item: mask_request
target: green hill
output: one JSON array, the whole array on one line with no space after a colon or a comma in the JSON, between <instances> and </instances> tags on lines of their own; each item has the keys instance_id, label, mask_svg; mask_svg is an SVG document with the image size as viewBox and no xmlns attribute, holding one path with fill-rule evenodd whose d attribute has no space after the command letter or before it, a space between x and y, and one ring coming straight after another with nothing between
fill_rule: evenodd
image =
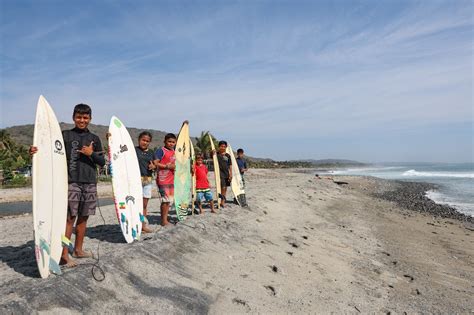
<instances>
[{"instance_id":1,"label":"green hill","mask_svg":"<svg viewBox=\"0 0 474 315\"><path fill-rule=\"evenodd\" d=\"M336 159L312 160L313 159L303 160L277 161L269 158L260 158L249 156L245 156L248 162L250 167L259 168L331 168L353 166L362 166L366 164L355 161ZM27 125L22 125L9 127L4 129L15 143L20 146L26 147L32 144L33 138L34 126L32 123ZM164 137L168 132L150 129L144 129L128 127L127 128L135 144L137 144L138 136L142 131L146 130L151 133L153 138L150 147L153 148L157 148L163 144ZM106 134L108 131L108 126L91 124L89 128L91 132L99 136L104 147L107 143ZM74 124L60 123L61 129L65 130L73 128ZM193 143L196 143L196 138L192 137Z\"/></svg>"},{"instance_id":2,"label":"green hill","mask_svg":"<svg viewBox=\"0 0 474 315\"><path fill-rule=\"evenodd\" d=\"M32 123L27 125L22 125L9 127L5 129L14 141L18 144L27 146L31 145L33 141L34 126ZM145 129L131 128L127 128L135 144L137 144L138 140L138 136L141 132L146 130L150 132L153 138L150 146L153 148L163 145L164 136L168 133L167 132L155 130ZM104 146L107 143L106 136L107 131L108 133L108 126L89 124L89 130L93 133L99 136ZM74 126L73 124L63 123L59 123L62 130L72 129Z\"/></svg>"}]
</instances>

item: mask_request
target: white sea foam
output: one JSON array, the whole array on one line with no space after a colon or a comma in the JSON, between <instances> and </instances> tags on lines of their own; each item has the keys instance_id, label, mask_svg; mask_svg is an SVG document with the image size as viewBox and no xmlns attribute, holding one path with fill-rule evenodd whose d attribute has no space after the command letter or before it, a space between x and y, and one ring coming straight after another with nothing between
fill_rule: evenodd
<instances>
[{"instance_id":1,"label":"white sea foam","mask_svg":"<svg viewBox=\"0 0 474 315\"><path fill-rule=\"evenodd\" d=\"M393 166L395 167L376 167L356 168L351 168L339 170L335 170L331 171L331 173L336 175L340 174L357 173L373 172L374 171L381 172L389 170L403 169L405 167L397 167Z\"/></svg>"},{"instance_id":2,"label":"white sea foam","mask_svg":"<svg viewBox=\"0 0 474 315\"><path fill-rule=\"evenodd\" d=\"M451 206L457 209L461 212L474 217L474 203L462 202L455 200L451 197L444 194L438 191L434 190L430 190L425 193L426 196L435 202L439 204L446 204Z\"/></svg>"},{"instance_id":3,"label":"white sea foam","mask_svg":"<svg viewBox=\"0 0 474 315\"><path fill-rule=\"evenodd\" d=\"M461 178L474 178L474 173L462 172L455 173L453 172L420 172L413 169L405 172L401 175L408 177L440 177Z\"/></svg>"}]
</instances>

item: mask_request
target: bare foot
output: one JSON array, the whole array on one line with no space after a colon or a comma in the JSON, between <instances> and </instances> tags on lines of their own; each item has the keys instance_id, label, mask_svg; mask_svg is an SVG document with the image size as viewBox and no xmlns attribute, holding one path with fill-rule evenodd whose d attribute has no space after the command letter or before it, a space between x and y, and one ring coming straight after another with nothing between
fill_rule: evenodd
<instances>
[{"instance_id":1,"label":"bare foot","mask_svg":"<svg viewBox=\"0 0 474 315\"><path fill-rule=\"evenodd\" d=\"M75 250L72 255L75 258L81 258L79 259L86 258L93 258L93 253L89 251L81 251Z\"/></svg>"},{"instance_id":2,"label":"bare foot","mask_svg":"<svg viewBox=\"0 0 474 315\"><path fill-rule=\"evenodd\" d=\"M72 268L77 266L77 263L68 256L66 257L68 258L61 257L59 264L60 265L64 266L68 268Z\"/></svg>"},{"instance_id":3,"label":"bare foot","mask_svg":"<svg viewBox=\"0 0 474 315\"><path fill-rule=\"evenodd\" d=\"M154 231L150 228L149 228L148 224L143 224L142 227L142 233L151 233Z\"/></svg>"}]
</instances>

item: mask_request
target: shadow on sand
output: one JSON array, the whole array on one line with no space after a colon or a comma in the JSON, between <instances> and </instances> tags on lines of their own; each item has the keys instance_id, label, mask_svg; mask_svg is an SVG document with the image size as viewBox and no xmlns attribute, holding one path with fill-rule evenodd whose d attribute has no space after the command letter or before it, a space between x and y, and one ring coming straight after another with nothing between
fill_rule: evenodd
<instances>
[{"instance_id":1,"label":"shadow on sand","mask_svg":"<svg viewBox=\"0 0 474 315\"><path fill-rule=\"evenodd\" d=\"M117 224L108 224L104 225L100 225L91 227L87 227L86 236L90 238L111 243L124 243L126 242L122 234L121 227Z\"/></svg>"},{"instance_id":2,"label":"shadow on sand","mask_svg":"<svg viewBox=\"0 0 474 315\"><path fill-rule=\"evenodd\" d=\"M36 278L41 278L37 266L34 251L34 247L35 245L32 239L25 244L18 246L8 246L0 247L0 261L6 264L15 271L27 277Z\"/></svg>"}]
</instances>

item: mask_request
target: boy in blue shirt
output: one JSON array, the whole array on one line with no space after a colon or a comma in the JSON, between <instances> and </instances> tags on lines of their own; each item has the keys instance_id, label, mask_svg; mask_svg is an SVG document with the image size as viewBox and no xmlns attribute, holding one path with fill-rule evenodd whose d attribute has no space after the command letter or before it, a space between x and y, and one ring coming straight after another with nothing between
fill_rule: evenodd
<instances>
[{"instance_id":1,"label":"boy in blue shirt","mask_svg":"<svg viewBox=\"0 0 474 315\"><path fill-rule=\"evenodd\" d=\"M154 164L154 153L149 147L152 140L152 135L149 131L144 131L139 134L138 140L138 145L139 146L135 147L141 175L142 186L143 192L143 214L145 218L145 222L143 222L142 229L142 233L151 233L152 231L149 226L147 218L148 211L147 208L149 199L152 197L152 191L153 173L156 168Z\"/></svg>"},{"instance_id":2,"label":"boy in blue shirt","mask_svg":"<svg viewBox=\"0 0 474 315\"><path fill-rule=\"evenodd\" d=\"M244 158L244 150L241 148L240 147L237 151L237 156L236 161L238 165L238 166L244 186L245 188L245 183L244 174L248 169L247 164Z\"/></svg>"}]
</instances>

